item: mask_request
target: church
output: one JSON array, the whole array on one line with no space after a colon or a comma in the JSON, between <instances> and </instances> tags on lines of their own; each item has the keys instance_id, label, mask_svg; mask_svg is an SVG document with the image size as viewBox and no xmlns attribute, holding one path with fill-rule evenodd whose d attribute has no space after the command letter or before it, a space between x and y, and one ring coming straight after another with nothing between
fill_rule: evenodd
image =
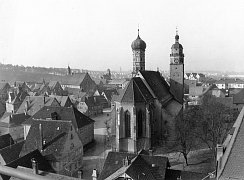
<instances>
[{"instance_id":1,"label":"church","mask_svg":"<svg viewBox=\"0 0 244 180\"><path fill-rule=\"evenodd\" d=\"M146 63L145 58L146 43L141 39L138 31L137 39L132 42L131 46L133 54L133 71L132 76L133 76L128 84L114 100L115 115L113 124L115 132L115 151L120 152L127 152L136 153L143 149L146 150L152 149L153 147L165 145L173 143L176 137L175 132L175 122L176 118L181 118L182 113L184 92L183 88L184 80L184 60L183 47L179 42L179 37L178 32L176 32L175 41L171 48L170 61L170 81L168 84L158 71L148 71L145 67Z\"/></svg>"}]
</instances>

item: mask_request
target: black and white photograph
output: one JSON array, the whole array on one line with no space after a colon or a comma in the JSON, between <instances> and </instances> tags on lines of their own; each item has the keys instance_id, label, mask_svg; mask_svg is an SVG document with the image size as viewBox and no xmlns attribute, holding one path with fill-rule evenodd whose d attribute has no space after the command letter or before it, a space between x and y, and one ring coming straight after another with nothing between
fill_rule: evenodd
<instances>
[{"instance_id":1,"label":"black and white photograph","mask_svg":"<svg viewBox=\"0 0 244 180\"><path fill-rule=\"evenodd\" d=\"M244 30L244 0L238 0L123 0L0 0L0 180L179 180L244 180Z\"/></svg>"}]
</instances>

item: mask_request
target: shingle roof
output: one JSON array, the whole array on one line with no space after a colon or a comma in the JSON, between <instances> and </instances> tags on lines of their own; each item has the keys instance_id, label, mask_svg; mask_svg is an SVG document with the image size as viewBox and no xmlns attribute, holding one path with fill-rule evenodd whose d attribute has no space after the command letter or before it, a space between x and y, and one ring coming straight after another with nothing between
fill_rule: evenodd
<instances>
[{"instance_id":1,"label":"shingle roof","mask_svg":"<svg viewBox=\"0 0 244 180\"><path fill-rule=\"evenodd\" d=\"M219 175L219 179L221 180L234 179L243 179L244 177L243 165L244 163L244 140L243 142L244 134L244 124L243 120L244 112L244 108L243 108L238 117L234 125L235 129L233 134L231 137L227 146L224 154L222 158L222 168L220 172L218 173Z\"/></svg>"},{"instance_id":2,"label":"shingle roof","mask_svg":"<svg viewBox=\"0 0 244 180\"><path fill-rule=\"evenodd\" d=\"M180 178L180 176L182 180L202 180L205 176L206 178L207 174L200 173L187 171L183 171L171 169L167 169L166 173L166 177L165 180L179 180L176 178ZM209 180L209 178L204 179L207 180ZM212 180L214 180L213 178Z\"/></svg>"},{"instance_id":3,"label":"shingle roof","mask_svg":"<svg viewBox=\"0 0 244 180\"><path fill-rule=\"evenodd\" d=\"M45 171L39 171L38 175L45 176L43 177L51 178L53 180L83 180L81 179L80 179L68 176L58 174L54 173L50 173ZM29 173L33 173L33 169L32 168L28 168L20 166L19 165L17 169L24 172ZM23 180L15 177L11 177L10 180Z\"/></svg>"},{"instance_id":4,"label":"shingle roof","mask_svg":"<svg viewBox=\"0 0 244 180\"><path fill-rule=\"evenodd\" d=\"M24 100L22 104L20 106L16 113L22 113L26 111L26 107L27 109L28 114L32 115L36 113L41 107L46 106L53 106L55 104L56 106L60 106L56 99L52 97L38 96L27 96ZM28 108L26 104L26 103L28 103ZM56 104L55 102L56 100Z\"/></svg>"},{"instance_id":5,"label":"shingle roof","mask_svg":"<svg viewBox=\"0 0 244 180\"><path fill-rule=\"evenodd\" d=\"M60 156L59 152L60 153L64 147L64 142L65 144L67 137L68 139L68 133L71 129L72 123L67 121L53 120L33 120L28 134L26 140L25 144L23 146L20 156L21 157L29 153L30 152L41 148L41 141L40 124L41 124L43 140L44 141L42 155L46 157L46 158L50 160L54 160L57 158L56 157Z\"/></svg>"},{"instance_id":6,"label":"shingle roof","mask_svg":"<svg viewBox=\"0 0 244 180\"><path fill-rule=\"evenodd\" d=\"M144 178L148 180L151 179L163 179L165 176L166 170L169 165L167 157L155 156L151 156L140 154L139 155L135 154L128 153L122 152L109 152L109 153L105 161L103 169L98 179L100 180L105 179L109 177L113 174L115 173L115 177L119 175L121 175L121 173L126 173L132 177L136 179L140 176L140 178ZM131 160L131 164L127 168L123 168L123 160L127 157ZM152 167L152 164L155 164L155 167ZM145 176L142 174L143 172Z\"/></svg>"},{"instance_id":7,"label":"shingle roof","mask_svg":"<svg viewBox=\"0 0 244 180\"><path fill-rule=\"evenodd\" d=\"M32 124L30 123L34 120L43 119L47 119L52 120L52 114L55 113L57 114L57 121L61 120L69 122L72 122L75 128L80 128L88 124L93 123L94 123L94 120L91 119L80 112L75 108L73 107L60 107L44 106L43 108L39 110L39 111L26 121L25 120L24 124Z\"/></svg>"},{"instance_id":8,"label":"shingle roof","mask_svg":"<svg viewBox=\"0 0 244 180\"><path fill-rule=\"evenodd\" d=\"M159 100L159 101L164 102L164 101L170 99L168 98L172 98L172 96L169 90L169 86L165 80L160 74L159 72L153 71L140 71L140 73L143 77L147 83L148 84L155 95Z\"/></svg>"},{"instance_id":9,"label":"shingle roof","mask_svg":"<svg viewBox=\"0 0 244 180\"><path fill-rule=\"evenodd\" d=\"M0 138L0 149L4 148L10 145L14 144L14 142L10 134L3 134L5 135L1 135Z\"/></svg>"},{"instance_id":10,"label":"shingle roof","mask_svg":"<svg viewBox=\"0 0 244 180\"><path fill-rule=\"evenodd\" d=\"M19 113L21 114L10 114L9 117L7 117L3 119L2 119L0 123L4 122L5 123L9 124L10 126L10 124L16 126L20 125L29 118L31 117L30 115L23 113Z\"/></svg>"},{"instance_id":11,"label":"shingle roof","mask_svg":"<svg viewBox=\"0 0 244 180\"><path fill-rule=\"evenodd\" d=\"M129 102L133 103L138 102L147 102L153 99L153 97L149 90L148 89L139 77L135 77L130 80L130 81L124 89L122 93L120 95L118 99L119 102Z\"/></svg>"},{"instance_id":12,"label":"shingle roof","mask_svg":"<svg viewBox=\"0 0 244 180\"><path fill-rule=\"evenodd\" d=\"M19 155L21 151L23 145L25 141L21 141L21 142L14 144L10 146L4 148L0 150L0 153L6 164L8 164L13 161L19 158Z\"/></svg>"},{"instance_id":13,"label":"shingle roof","mask_svg":"<svg viewBox=\"0 0 244 180\"><path fill-rule=\"evenodd\" d=\"M50 164L42 155L39 151L39 150L36 149L36 150L30 152L24 156L21 157L15 160L8 164L7 165L8 167L17 168L18 166L22 166L27 168L31 168L32 170L32 164L31 159L33 158L38 162L38 166L39 170L41 170L47 172L55 172L55 171ZM2 175L3 180L7 180L11 178L8 176Z\"/></svg>"}]
</instances>

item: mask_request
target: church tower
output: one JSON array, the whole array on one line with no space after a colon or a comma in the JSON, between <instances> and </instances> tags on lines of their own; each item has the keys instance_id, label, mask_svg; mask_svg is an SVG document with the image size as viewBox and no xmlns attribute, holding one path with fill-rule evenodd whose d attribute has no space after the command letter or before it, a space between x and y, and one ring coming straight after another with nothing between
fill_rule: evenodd
<instances>
[{"instance_id":1,"label":"church tower","mask_svg":"<svg viewBox=\"0 0 244 180\"><path fill-rule=\"evenodd\" d=\"M171 92L178 101L183 104L184 92L184 60L183 47L179 42L179 38L178 31L176 31L175 42L172 46L171 48L170 61L170 90Z\"/></svg>"},{"instance_id":2,"label":"church tower","mask_svg":"<svg viewBox=\"0 0 244 180\"><path fill-rule=\"evenodd\" d=\"M131 46L133 53L133 76L136 75L139 70L142 71L146 70L145 69L145 55L146 43L140 38L139 33L139 28L138 31L138 35L137 39L132 42Z\"/></svg>"}]
</instances>

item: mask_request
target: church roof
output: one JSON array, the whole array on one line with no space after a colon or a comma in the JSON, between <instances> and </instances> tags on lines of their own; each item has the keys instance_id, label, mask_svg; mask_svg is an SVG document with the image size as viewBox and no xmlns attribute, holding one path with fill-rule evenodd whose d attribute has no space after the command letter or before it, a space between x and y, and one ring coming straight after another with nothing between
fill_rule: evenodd
<instances>
[{"instance_id":1,"label":"church roof","mask_svg":"<svg viewBox=\"0 0 244 180\"><path fill-rule=\"evenodd\" d=\"M155 71L140 71L140 73L143 77L147 83L150 87L154 94L158 99L159 101L164 102L164 101L170 99L168 98L172 98L172 94L171 96L169 89L169 86L165 80L160 74L159 72Z\"/></svg>"},{"instance_id":2,"label":"church roof","mask_svg":"<svg viewBox=\"0 0 244 180\"><path fill-rule=\"evenodd\" d=\"M147 102L154 98L148 89L139 77L135 77L131 79L131 80L126 87L122 93L121 92L119 99L118 97L118 101L123 102L132 102L130 103L139 102Z\"/></svg>"}]
</instances>

